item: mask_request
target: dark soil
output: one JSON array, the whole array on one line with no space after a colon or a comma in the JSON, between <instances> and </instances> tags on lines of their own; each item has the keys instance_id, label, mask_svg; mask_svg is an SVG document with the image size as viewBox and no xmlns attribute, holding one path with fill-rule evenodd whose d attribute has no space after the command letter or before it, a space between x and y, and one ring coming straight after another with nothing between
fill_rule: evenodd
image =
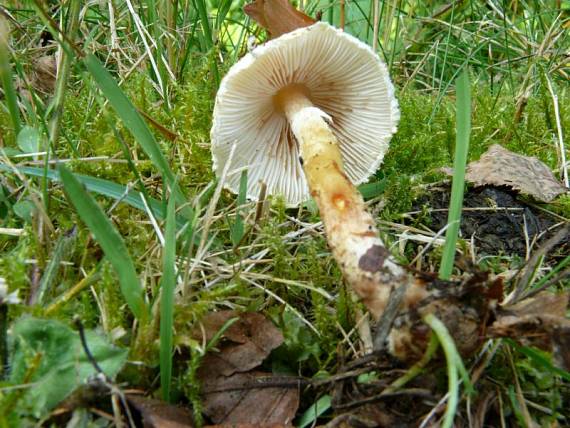
<instances>
[{"instance_id":1,"label":"dark soil","mask_svg":"<svg viewBox=\"0 0 570 428\"><path fill-rule=\"evenodd\" d=\"M557 232L559 228L555 226L562 220L545 211L530 205L521 199L516 193L505 188L488 186L484 187L471 188L465 193L460 230L462 238L468 240L473 238L477 253L485 255L514 255L525 257L527 250L527 245L536 242L530 251L536 250L537 246ZM414 210L421 211L423 215L417 214L419 223L424 224L436 232L446 226L450 196L450 187L436 188L421 196L414 204ZM555 249L550 257L570 253L570 237L567 236Z\"/></svg>"}]
</instances>

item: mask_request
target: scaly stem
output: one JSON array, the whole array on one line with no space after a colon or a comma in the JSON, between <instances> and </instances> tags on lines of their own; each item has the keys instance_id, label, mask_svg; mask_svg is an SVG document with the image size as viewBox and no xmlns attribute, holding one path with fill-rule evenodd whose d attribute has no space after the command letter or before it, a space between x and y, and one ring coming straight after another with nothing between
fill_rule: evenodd
<instances>
[{"instance_id":1,"label":"scaly stem","mask_svg":"<svg viewBox=\"0 0 570 428\"><path fill-rule=\"evenodd\" d=\"M338 142L329 126L330 118L326 113L314 106L301 88L290 87L280 92L275 99L286 115L300 147L300 153L309 189L319 208L330 248L346 279L374 317L378 319L384 310L393 287L411 281L402 268L395 263L379 236L373 218L366 210L362 196L348 178L344 171L342 157ZM423 290L411 286L405 300L415 296L414 300L420 297L417 292L423 295Z\"/></svg>"}]
</instances>

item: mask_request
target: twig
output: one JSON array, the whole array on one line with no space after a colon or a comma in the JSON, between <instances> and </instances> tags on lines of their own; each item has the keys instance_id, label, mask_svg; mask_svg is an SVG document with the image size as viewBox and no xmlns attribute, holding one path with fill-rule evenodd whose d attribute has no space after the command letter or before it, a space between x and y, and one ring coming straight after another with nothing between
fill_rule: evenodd
<instances>
[{"instance_id":1,"label":"twig","mask_svg":"<svg viewBox=\"0 0 570 428\"><path fill-rule=\"evenodd\" d=\"M566 237L570 232L570 226L565 226L549 239L538 249L534 251L528 262L526 264L515 276L516 285L512 293L505 299L504 303L513 304L521 300L525 290L528 286L531 279L536 271L538 265L544 256L546 254Z\"/></svg>"},{"instance_id":2,"label":"twig","mask_svg":"<svg viewBox=\"0 0 570 428\"><path fill-rule=\"evenodd\" d=\"M124 426L121 414L121 404L125 412L129 426L136 426L130 410L129 405L123 392L108 378L95 359L88 346L85 334L85 329L79 316L74 316L74 323L77 327L84 353L89 361L97 372L99 380L104 384L111 394L111 400L114 416L115 427L116 426L120 428Z\"/></svg>"},{"instance_id":3,"label":"twig","mask_svg":"<svg viewBox=\"0 0 570 428\"><path fill-rule=\"evenodd\" d=\"M346 410L368 404L394 397L401 396L410 395L422 397L427 398L431 398L433 397L430 391L426 389L420 388L409 388L387 393L383 392L376 395L359 400L357 400L342 404L338 404L334 406L334 410Z\"/></svg>"},{"instance_id":4,"label":"twig","mask_svg":"<svg viewBox=\"0 0 570 428\"><path fill-rule=\"evenodd\" d=\"M77 327L83 349L86 356L89 361L94 367L98 374L102 374L105 378L106 381L108 379L94 357L89 348L86 340L84 327L79 316L74 316L74 323Z\"/></svg>"},{"instance_id":5,"label":"twig","mask_svg":"<svg viewBox=\"0 0 570 428\"><path fill-rule=\"evenodd\" d=\"M382 351L385 346L386 341L404 298L407 290L407 284L404 283L398 287L391 290L387 305L378 324L378 328L374 334L373 345L374 352Z\"/></svg>"}]
</instances>

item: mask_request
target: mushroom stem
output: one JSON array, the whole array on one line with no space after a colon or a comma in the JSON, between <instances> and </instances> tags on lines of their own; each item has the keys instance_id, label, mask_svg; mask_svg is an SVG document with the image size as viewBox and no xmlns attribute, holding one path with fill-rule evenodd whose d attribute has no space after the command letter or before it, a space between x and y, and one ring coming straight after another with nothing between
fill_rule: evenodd
<instances>
[{"instance_id":1,"label":"mushroom stem","mask_svg":"<svg viewBox=\"0 0 570 428\"><path fill-rule=\"evenodd\" d=\"M314 106L301 89L289 88L277 95L276 101L286 115L299 145L305 173L310 191L319 208L330 248L345 278L372 314L377 320L382 314L393 287L410 282L409 276L393 259L380 238L373 219L366 209L363 198L344 172L342 158L338 142L329 125L333 121L326 113ZM423 294L423 289L413 288L408 290L405 300L421 298L417 293Z\"/></svg>"}]
</instances>

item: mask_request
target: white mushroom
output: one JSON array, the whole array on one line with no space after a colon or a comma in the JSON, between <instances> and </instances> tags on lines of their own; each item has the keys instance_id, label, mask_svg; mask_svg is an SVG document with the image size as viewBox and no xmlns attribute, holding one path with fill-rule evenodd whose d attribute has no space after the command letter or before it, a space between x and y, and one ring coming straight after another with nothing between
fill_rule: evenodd
<instances>
[{"instance_id":1,"label":"white mushroom","mask_svg":"<svg viewBox=\"0 0 570 428\"><path fill-rule=\"evenodd\" d=\"M218 176L228 159L231 147L236 144L231 169L248 168L248 197L254 200L259 193L259 181L266 183L268 193L282 195L289 206L295 206L313 196L319 207L331 249L346 279L376 318L382 313L392 287L405 276L403 270L393 262L379 237L372 217L365 209L363 200L355 185L365 182L379 167L392 134L396 131L399 113L393 89L385 65L369 47L355 38L323 22L298 29L258 47L234 65L222 81L216 100L211 138L214 167ZM225 186L236 193L239 187L239 173L228 176Z\"/></svg>"}]
</instances>

